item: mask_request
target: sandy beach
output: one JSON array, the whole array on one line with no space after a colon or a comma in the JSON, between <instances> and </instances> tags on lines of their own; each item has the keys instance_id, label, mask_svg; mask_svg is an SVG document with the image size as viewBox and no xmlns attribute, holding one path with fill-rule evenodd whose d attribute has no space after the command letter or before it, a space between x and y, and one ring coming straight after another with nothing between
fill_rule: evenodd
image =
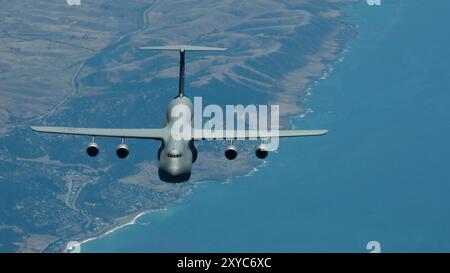
<instances>
[{"instance_id":1,"label":"sandy beach","mask_svg":"<svg viewBox=\"0 0 450 273\"><path fill-rule=\"evenodd\" d=\"M105 236L111 235L118 230L119 230L127 226L136 224L137 220L144 215L151 213L158 212L164 212L168 210L167 208L163 208L159 209L155 209L142 211L126 217L124 217L117 219L117 224L110 226L108 229L98 232L98 234L86 238L79 241L79 246L82 247L82 245L86 243L97 239L102 238Z\"/></svg>"}]
</instances>

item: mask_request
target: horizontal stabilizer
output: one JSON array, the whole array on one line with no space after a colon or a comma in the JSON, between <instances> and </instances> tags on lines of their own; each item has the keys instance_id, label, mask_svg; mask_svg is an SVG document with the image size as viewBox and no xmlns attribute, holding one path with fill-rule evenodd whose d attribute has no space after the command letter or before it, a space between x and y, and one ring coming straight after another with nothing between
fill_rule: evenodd
<instances>
[{"instance_id":1,"label":"horizontal stabilizer","mask_svg":"<svg viewBox=\"0 0 450 273\"><path fill-rule=\"evenodd\" d=\"M182 52L187 51L224 51L228 49L224 48L212 47L201 46L181 45L169 45L167 46L147 46L139 47L139 49L144 50L174 51L178 51Z\"/></svg>"}]
</instances>

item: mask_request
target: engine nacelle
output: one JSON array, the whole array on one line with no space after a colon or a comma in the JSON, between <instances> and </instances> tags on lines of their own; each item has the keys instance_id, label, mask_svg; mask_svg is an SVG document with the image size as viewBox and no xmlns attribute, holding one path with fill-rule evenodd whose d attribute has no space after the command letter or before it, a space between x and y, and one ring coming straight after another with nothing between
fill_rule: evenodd
<instances>
[{"instance_id":1,"label":"engine nacelle","mask_svg":"<svg viewBox=\"0 0 450 273\"><path fill-rule=\"evenodd\" d=\"M229 160L233 160L237 157L238 153L236 147L233 145L229 145L225 151L225 157Z\"/></svg>"},{"instance_id":2,"label":"engine nacelle","mask_svg":"<svg viewBox=\"0 0 450 273\"><path fill-rule=\"evenodd\" d=\"M99 145L97 143L93 142L92 142L90 143L89 143L86 150L87 154L91 157L93 157L97 156L100 150Z\"/></svg>"},{"instance_id":3,"label":"engine nacelle","mask_svg":"<svg viewBox=\"0 0 450 273\"><path fill-rule=\"evenodd\" d=\"M117 156L122 159L126 158L129 154L129 149L127 145L123 143L122 143L117 146L116 153Z\"/></svg>"},{"instance_id":4,"label":"engine nacelle","mask_svg":"<svg viewBox=\"0 0 450 273\"><path fill-rule=\"evenodd\" d=\"M260 159L264 159L268 156L268 152L266 148L263 144L260 144L257 149L256 148L255 155Z\"/></svg>"}]
</instances>

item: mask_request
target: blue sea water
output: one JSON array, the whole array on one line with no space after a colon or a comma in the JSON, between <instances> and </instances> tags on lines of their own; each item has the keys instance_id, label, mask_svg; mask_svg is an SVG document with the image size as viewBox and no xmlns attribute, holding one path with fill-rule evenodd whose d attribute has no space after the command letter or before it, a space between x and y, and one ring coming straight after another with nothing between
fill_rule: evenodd
<instances>
[{"instance_id":1,"label":"blue sea water","mask_svg":"<svg viewBox=\"0 0 450 273\"><path fill-rule=\"evenodd\" d=\"M358 4L347 9L348 21L359 26L359 36L351 43L343 61L334 65L334 70L311 90L313 94L304 103L314 111L305 117L292 120L297 128L326 128L330 130L326 137L282 140L278 153L271 154L265 166L249 177L236 178L229 183L205 183L194 190L193 194L164 212L158 212L142 216L135 225L125 227L104 238L92 241L82 246L82 252L195 252L199 251L262 252L367 252L366 245L369 241L379 241L382 252L450 251L450 167L448 158L450 153L450 73L448 67L450 56L449 16L450 2L443 0L429 2L421 1L386 0L378 7Z\"/></svg>"}]
</instances>

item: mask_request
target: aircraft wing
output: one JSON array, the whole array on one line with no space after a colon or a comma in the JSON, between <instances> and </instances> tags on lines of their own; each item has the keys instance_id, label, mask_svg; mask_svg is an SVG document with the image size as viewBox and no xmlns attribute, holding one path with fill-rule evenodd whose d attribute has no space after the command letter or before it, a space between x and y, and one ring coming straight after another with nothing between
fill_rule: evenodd
<instances>
[{"instance_id":1,"label":"aircraft wing","mask_svg":"<svg viewBox=\"0 0 450 273\"><path fill-rule=\"evenodd\" d=\"M31 129L37 132L59 134L82 135L96 136L113 137L135 138L156 139L162 139L165 133L164 129L123 129L83 128L59 127L52 127L32 126Z\"/></svg>"},{"instance_id":2,"label":"aircraft wing","mask_svg":"<svg viewBox=\"0 0 450 273\"><path fill-rule=\"evenodd\" d=\"M326 134L329 130L290 130L268 131L246 130L227 130L217 131L213 133L209 131L205 130L200 130L194 129L194 139L197 140L227 139L252 139L273 138L277 137L281 138L288 137L295 137L316 136L320 136Z\"/></svg>"},{"instance_id":3,"label":"aircraft wing","mask_svg":"<svg viewBox=\"0 0 450 273\"><path fill-rule=\"evenodd\" d=\"M31 126L32 130L37 132L59 134L82 135L94 136L115 137L134 138L157 139L163 139L166 133L164 129L118 129L96 128L83 128L59 127ZM208 130L194 129L193 135L194 140L228 139L255 139L281 137L279 138L288 137L322 136L328 132L327 130L287 130L271 131L243 130L223 130L212 133Z\"/></svg>"}]
</instances>

